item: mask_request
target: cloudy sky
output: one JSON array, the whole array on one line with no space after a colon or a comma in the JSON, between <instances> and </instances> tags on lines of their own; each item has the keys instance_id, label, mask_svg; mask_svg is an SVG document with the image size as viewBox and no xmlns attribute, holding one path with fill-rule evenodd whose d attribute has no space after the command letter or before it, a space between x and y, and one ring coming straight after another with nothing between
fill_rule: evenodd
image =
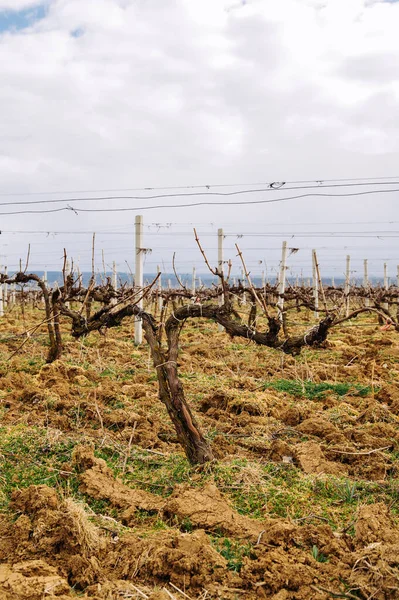
<instances>
[{"instance_id":1,"label":"cloudy sky","mask_svg":"<svg viewBox=\"0 0 399 600\"><path fill-rule=\"evenodd\" d=\"M216 230L225 228L225 257L235 259L234 244L238 239L254 274L266 268L271 275L278 264L282 239L300 251L289 259L293 272L309 273L311 247L317 248L323 273L342 275L346 254L351 254L353 275L360 276L362 258L370 259L370 272L381 273L384 260L388 262L390 275L394 278L399 257L396 234L399 230L399 191L338 198L338 194L399 188L399 2L376 0L99 0L0 0L0 201L1 231L0 262L13 271L31 243L31 269L58 269L64 246L84 270L90 264L90 232L97 231L97 266L101 268L101 249L108 266L114 259L121 271L134 262L134 215L143 214L145 222L145 247L153 249L146 257L146 271L153 272L158 263L167 272L174 249L181 272L189 272L193 264L203 271L191 228L196 224L213 263L216 259ZM281 199L321 190L295 189L310 186L326 187L329 179L372 184L322 189L333 196L308 196L276 203L221 206L211 202ZM204 206L118 212L83 212L70 210L53 213L9 215L4 213L62 208L103 209L191 203L203 200L211 203ZM205 195L147 199L117 199L82 202L73 199L109 196L140 196L195 193ZM211 193L265 189L224 197ZM281 190L267 189L272 182L286 182ZM183 186L204 186L188 190Z\"/></svg>"}]
</instances>

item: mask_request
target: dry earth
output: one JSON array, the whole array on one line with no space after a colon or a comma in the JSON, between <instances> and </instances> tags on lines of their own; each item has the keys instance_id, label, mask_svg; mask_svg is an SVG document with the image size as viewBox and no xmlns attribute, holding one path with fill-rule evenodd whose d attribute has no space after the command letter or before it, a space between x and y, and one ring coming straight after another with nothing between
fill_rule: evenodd
<instances>
[{"instance_id":1,"label":"dry earth","mask_svg":"<svg viewBox=\"0 0 399 600\"><path fill-rule=\"evenodd\" d=\"M134 347L131 322L104 335L95 334L78 343L66 335L64 358L46 366L46 332L35 333L27 340L19 335L42 316L16 307L2 321L0 360L0 598L6 600L150 598L154 600L223 599L325 600L329 598L392 600L399 597L398 467L399 463L399 334L382 330L368 318L334 332L325 348L306 350L296 360L272 350L231 340L208 322L188 324L183 334L179 369L188 398L214 448L218 460L202 468L192 468L185 459L164 408L157 398L157 385L146 347Z\"/></svg>"}]
</instances>

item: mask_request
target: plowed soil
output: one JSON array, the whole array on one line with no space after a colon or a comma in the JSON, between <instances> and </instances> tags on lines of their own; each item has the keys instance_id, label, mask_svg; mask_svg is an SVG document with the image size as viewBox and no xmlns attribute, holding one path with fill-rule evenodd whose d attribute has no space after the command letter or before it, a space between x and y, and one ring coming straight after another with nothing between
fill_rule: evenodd
<instances>
[{"instance_id":1,"label":"plowed soil","mask_svg":"<svg viewBox=\"0 0 399 600\"><path fill-rule=\"evenodd\" d=\"M163 405L158 401L156 378L146 346L134 347L132 321L104 335L94 334L82 341L71 340L65 323L65 349L61 360L45 365L47 346L45 330L36 332L28 339L20 334L42 318L40 311L25 310L25 323L17 306L4 316L0 359L0 599L8 600L148 598L152 600L223 599L325 600L329 598L392 600L399 598L399 387L399 333L381 330L369 316L334 332L324 348L306 349L295 359L273 350L231 340L209 322L188 323L183 331L179 367L187 398L216 454L216 462L195 468L188 464Z\"/></svg>"}]
</instances>

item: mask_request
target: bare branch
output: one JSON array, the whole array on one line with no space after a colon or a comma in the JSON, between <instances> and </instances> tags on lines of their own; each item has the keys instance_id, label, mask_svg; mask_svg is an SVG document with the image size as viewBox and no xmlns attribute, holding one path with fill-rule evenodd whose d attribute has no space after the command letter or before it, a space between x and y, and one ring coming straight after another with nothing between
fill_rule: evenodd
<instances>
[{"instance_id":1,"label":"bare branch","mask_svg":"<svg viewBox=\"0 0 399 600\"><path fill-rule=\"evenodd\" d=\"M178 283L183 290L188 291L186 287L182 282L176 270L175 265L175 260L176 252L174 252L173 255L172 263L174 274Z\"/></svg>"},{"instance_id":2,"label":"bare branch","mask_svg":"<svg viewBox=\"0 0 399 600\"><path fill-rule=\"evenodd\" d=\"M221 277L220 276L220 274L217 269L212 269L205 253L200 243L200 241L196 231L196 228L194 228L195 240L198 246L206 264L209 270L213 275Z\"/></svg>"},{"instance_id":3,"label":"bare branch","mask_svg":"<svg viewBox=\"0 0 399 600\"><path fill-rule=\"evenodd\" d=\"M250 289L253 295L268 319L270 318L265 300L263 296L259 297L252 283L249 272L248 272L244 258L238 244L235 244L236 248L242 264L244 272L246 278Z\"/></svg>"},{"instance_id":4,"label":"bare branch","mask_svg":"<svg viewBox=\"0 0 399 600\"><path fill-rule=\"evenodd\" d=\"M30 256L30 244L29 242L28 247L26 262L24 272L25 274L28 268Z\"/></svg>"}]
</instances>

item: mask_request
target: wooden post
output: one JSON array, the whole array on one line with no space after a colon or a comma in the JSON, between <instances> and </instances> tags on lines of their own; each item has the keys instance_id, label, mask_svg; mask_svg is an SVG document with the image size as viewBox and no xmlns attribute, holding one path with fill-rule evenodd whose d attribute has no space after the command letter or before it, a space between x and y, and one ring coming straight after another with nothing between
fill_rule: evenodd
<instances>
[{"instance_id":1,"label":"wooden post","mask_svg":"<svg viewBox=\"0 0 399 600\"><path fill-rule=\"evenodd\" d=\"M4 282L3 299L4 307L6 308L8 305L8 284ZM7 276L8 273L7 268L6 266L3 273Z\"/></svg>"},{"instance_id":2,"label":"wooden post","mask_svg":"<svg viewBox=\"0 0 399 600\"><path fill-rule=\"evenodd\" d=\"M192 274L192 285L191 287L192 295L195 296L196 290L196 269L197 268L193 267Z\"/></svg>"},{"instance_id":3,"label":"wooden post","mask_svg":"<svg viewBox=\"0 0 399 600\"><path fill-rule=\"evenodd\" d=\"M246 297L245 286L245 275L243 267L241 270L241 276L242 284L244 288L244 290L242 300L242 305L246 305Z\"/></svg>"},{"instance_id":4,"label":"wooden post","mask_svg":"<svg viewBox=\"0 0 399 600\"><path fill-rule=\"evenodd\" d=\"M66 282L66 280L69 275L71 272L71 264L68 258L65 262L65 278L64 285ZM70 306L70 303L71 302L67 301L66 300L65 305L69 310Z\"/></svg>"},{"instance_id":5,"label":"wooden post","mask_svg":"<svg viewBox=\"0 0 399 600\"><path fill-rule=\"evenodd\" d=\"M279 296L277 304L278 314L280 321L283 321L283 316L284 300L283 295L285 291L286 271L287 244L287 242L283 240L282 247L282 255L280 267L279 283L278 290Z\"/></svg>"},{"instance_id":6,"label":"wooden post","mask_svg":"<svg viewBox=\"0 0 399 600\"><path fill-rule=\"evenodd\" d=\"M159 275L158 284L158 305L159 313L161 314L162 309L163 305L162 292L162 279L161 275ZM157 273L160 274L161 272L160 266L158 264L157 266Z\"/></svg>"},{"instance_id":7,"label":"wooden post","mask_svg":"<svg viewBox=\"0 0 399 600\"><path fill-rule=\"evenodd\" d=\"M366 291L367 294L369 290L368 270L368 260L364 258L364 271L363 282L363 286ZM365 300L365 307L369 307L370 303L370 299L366 297Z\"/></svg>"},{"instance_id":8,"label":"wooden post","mask_svg":"<svg viewBox=\"0 0 399 600\"><path fill-rule=\"evenodd\" d=\"M143 218L140 214L135 217L135 286L136 292L140 293L143 286L143 245L142 241L143 233ZM141 318L136 316L135 325L135 344L140 345L143 339L142 328L142 322ZM143 300L142 299L136 304L141 310L143 307Z\"/></svg>"},{"instance_id":9,"label":"wooden post","mask_svg":"<svg viewBox=\"0 0 399 600\"><path fill-rule=\"evenodd\" d=\"M350 302L349 298L350 292L350 255L346 255L346 266L345 285L344 290L346 306L346 316L349 316L350 308Z\"/></svg>"},{"instance_id":10,"label":"wooden post","mask_svg":"<svg viewBox=\"0 0 399 600\"><path fill-rule=\"evenodd\" d=\"M266 279L265 272L264 270L262 271L261 282L262 292L265 299L266 299Z\"/></svg>"},{"instance_id":11,"label":"wooden post","mask_svg":"<svg viewBox=\"0 0 399 600\"><path fill-rule=\"evenodd\" d=\"M387 264L385 261L384 266L384 289L387 290L389 289L388 273L387 268ZM384 302L382 306L387 310L389 310L389 306L388 302Z\"/></svg>"},{"instance_id":12,"label":"wooden post","mask_svg":"<svg viewBox=\"0 0 399 600\"><path fill-rule=\"evenodd\" d=\"M117 276L117 272L116 263L117 262L113 261L112 266L112 286L115 291L117 291L118 287Z\"/></svg>"},{"instance_id":13,"label":"wooden post","mask_svg":"<svg viewBox=\"0 0 399 600\"><path fill-rule=\"evenodd\" d=\"M43 282L46 287L47 287L47 271L44 271L43 276ZM43 306L45 303L45 299L43 294L42 298L42 302Z\"/></svg>"},{"instance_id":14,"label":"wooden post","mask_svg":"<svg viewBox=\"0 0 399 600\"><path fill-rule=\"evenodd\" d=\"M4 309L3 292L3 287L4 286L0 285L0 317L3 317L4 315Z\"/></svg>"},{"instance_id":15,"label":"wooden post","mask_svg":"<svg viewBox=\"0 0 399 600\"><path fill-rule=\"evenodd\" d=\"M319 292L320 292L325 312L328 314L328 307L324 289L323 284L322 278L320 273L320 269L318 261L317 256L316 250L313 251L314 258L315 274L316 274L317 282L317 310L319 307Z\"/></svg>"},{"instance_id":16,"label":"wooden post","mask_svg":"<svg viewBox=\"0 0 399 600\"><path fill-rule=\"evenodd\" d=\"M397 265L397 287L399 290L399 265ZM399 295L397 298L397 320L399 317Z\"/></svg>"},{"instance_id":17,"label":"wooden post","mask_svg":"<svg viewBox=\"0 0 399 600\"><path fill-rule=\"evenodd\" d=\"M312 280L313 294L315 310L314 313L315 318L318 319L319 317L319 306L318 287L317 266L317 262L316 251L314 248L312 251Z\"/></svg>"},{"instance_id":18,"label":"wooden post","mask_svg":"<svg viewBox=\"0 0 399 600\"><path fill-rule=\"evenodd\" d=\"M218 231L218 272L222 274L223 272L223 241L224 237L222 228L219 228Z\"/></svg>"},{"instance_id":19,"label":"wooden post","mask_svg":"<svg viewBox=\"0 0 399 600\"><path fill-rule=\"evenodd\" d=\"M118 287L117 274L116 262L114 261L113 260L112 267L111 285L115 293L116 292L117 292ZM111 299L111 304L116 305L117 303L117 298L115 297Z\"/></svg>"},{"instance_id":20,"label":"wooden post","mask_svg":"<svg viewBox=\"0 0 399 600\"><path fill-rule=\"evenodd\" d=\"M14 305L15 305L16 299L16 287L14 282L11 286L11 304Z\"/></svg>"},{"instance_id":21,"label":"wooden post","mask_svg":"<svg viewBox=\"0 0 399 600\"><path fill-rule=\"evenodd\" d=\"M218 273L223 275L223 241L224 237L222 228L218 228ZM223 289L221 294L220 294L218 302L221 307L224 303L224 296ZM218 324L218 331L221 333L224 329L222 325Z\"/></svg>"}]
</instances>

